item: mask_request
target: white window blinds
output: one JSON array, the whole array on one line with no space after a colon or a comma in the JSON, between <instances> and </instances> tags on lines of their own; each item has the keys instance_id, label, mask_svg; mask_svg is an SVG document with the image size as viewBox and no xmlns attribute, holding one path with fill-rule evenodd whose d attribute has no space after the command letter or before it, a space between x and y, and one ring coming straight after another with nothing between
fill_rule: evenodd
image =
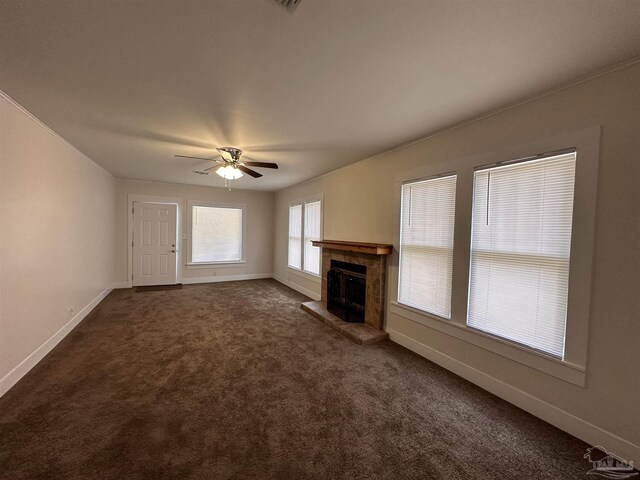
<instances>
[{"instance_id":1,"label":"white window blinds","mask_svg":"<svg viewBox=\"0 0 640 480\"><path fill-rule=\"evenodd\" d=\"M398 302L446 318L451 317L451 291L456 185L456 175L442 177L407 183L402 186L399 287Z\"/></svg>"},{"instance_id":2,"label":"white window blinds","mask_svg":"<svg viewBox=\"0 0 640 480\"><path fill-rule=\"evenodd\" d=\"M243 212L242 208L198 206L193 206L192 211L191 254L193 263L204 262L229 262L242 260L242 238L243 222L242 218Z\"/></svg>"},{"instance_id":3,"label":"white window blinds","mask_svg":"<svg viewBox=\"0 0 640 480\"><path fill-rule=\"evenodd\" d=\"M299 269L301 268L302 254L302 205L293 205L289 207L289 230L288 253L288 266Z\"/></svg>"},{"instance_id":4,"label":"white window blinds","mask_svg":"<svg viewBox=\"0 0 640 480\"><path fill-rule=\"evenodd\" d=\"M563 358L566 320L576 154L569 153L480 170L475 173L472 228L468 325L479 330L520 343L558 357Z\"/></svg>"},{"instance_id":5,"label":"white window blinds","mask_svg":"<svg viewBox=\"0 0 640 480\"><path fill-rule=\"evenodd\" d=\"M318 275L320 272L320 248L312 245L312 240L320 240L321 220L321 201L305 202L304 221L304 271Z\"/></svg>"}]
</instances>

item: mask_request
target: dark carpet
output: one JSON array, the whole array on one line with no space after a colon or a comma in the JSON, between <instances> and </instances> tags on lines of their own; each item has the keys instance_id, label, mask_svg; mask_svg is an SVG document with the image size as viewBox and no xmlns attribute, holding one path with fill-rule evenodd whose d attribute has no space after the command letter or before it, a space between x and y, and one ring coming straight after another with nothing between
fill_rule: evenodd
<instances>
[{"instance_id":1,"label":"dark carpet","mask_svg":"<svg viewBox=\"0 0 640 480\"><path fill-rule=\"evenodd\" d=\"M136 293L131 289L114 291L50 354L0 400L0 479L14 479L443 479L584 479L589 466L583 458L587 445L401 347L389 341L370 346L360 347L300 310L300 302L309 299L272 280L187 285L181 290Z\"/></svg>"}]
</instances>

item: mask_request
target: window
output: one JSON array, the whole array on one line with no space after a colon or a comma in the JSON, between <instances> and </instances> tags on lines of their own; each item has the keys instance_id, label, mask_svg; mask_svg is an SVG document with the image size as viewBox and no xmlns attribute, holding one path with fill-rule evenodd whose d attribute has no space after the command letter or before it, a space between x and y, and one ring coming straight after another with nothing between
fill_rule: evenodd
<instances>
[{"instance_id":1,"label":"window","mask_svg":"<svg viewBox=\"0 0 640 480\"><path fill-rule=\"evenodd\" d=\"M527 346L560 358L564 357L570 254L576 161L575 151L477 170L474 175L474 186L468 315L467 324L471 327Z\"/></svg>"},{"instance_id":2,"label":"window","mask_svg":"<svg viewBox=\"0 0 640 480\"><path fill-rule=\"evenodd\" d=\"M322 213L321 200L309 200L289 206L289 217L288 266L315 275L320 275L320 248L312 245L312 241L321 239Z\"/></svg>"},{"instance_id":3,"label":"window","mask_svg":"<svg viewBox=\"0 0 640 480\"><path fill-rule=\"evenodd\" d=\"M401 201L400 264L398 302L448 319L451 317L451 293L456 185L456 175L450 175L407 183L402 186Z\"/></svg>"},{"instance_id":4,"label":"window","mask_svg":"<svg viewBox=\"0 0 640 480\"><path fill-rule=\"evenodd\" d=\"M288 260L288 265L293 268L302 269L302 205L293 205L289 207L289 237Z\"/></svg>"},{"instance_id":5,"label":"window","mask_svg":"<svg viewBox=\"0 0 640 480\"><path fill-rule=\"evenodd\" d=\"M421 182L407 178L397 193L400 216L397 243L400 253L398 269L389 269L390 283L398 285L397 296L388 306L390 332L400 325L398 316L581 387L585 386L588 354L591 285L601 127L591 127L446 161L457 176L457 202L455 206L455 239L453 253L449 317L442 313L437 301L419 303L415 290L420 282L427 284L437 270L416 274L414 280L407 275L420 264L407 256L409 249L420 250L414 245L428 242L412 240L418 188ZM435 168L441 169L443 162L423 165L420 170L427 180L437 180ZM433 200L418 202L435 208ZM436 223L428 227L434 235Z\"/></svg>"},{"instance_id":6,"label":"window","mask_svg":"<svg viewBox=\"0 0 640 480\"><path fill-rule=\"evenodd\" d=\"M304 270L315 275L320 275L320 248L312 245L312 241L321 240L320 230L321 228L321 201L315 201L313 202L308 202L304 204Z\"/></svg>"},{"instance_id":7,"label":"window","mask_svg":"<svg viewBox=\"0 0 640 480\"><path fill-rule=\"evenodd\" d=\"M219 206L191 205L191 263L226 263L241 262L243 258L243 207Z\"/></svg>"}]
</instances>

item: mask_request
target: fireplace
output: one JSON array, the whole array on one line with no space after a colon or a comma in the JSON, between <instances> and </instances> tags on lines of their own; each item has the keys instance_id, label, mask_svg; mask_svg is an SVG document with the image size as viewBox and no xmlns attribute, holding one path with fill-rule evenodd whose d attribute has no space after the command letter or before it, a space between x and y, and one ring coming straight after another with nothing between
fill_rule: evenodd
<instances>
[{"instance_id":1,"label":"fireplace","mask_svg":"<svg viewBox=\"0 0 640 480\"><path fill-rule=\"evenodd\" d=\"M366 266L337 260L331 260L331 267L327 275L327 310L345 321L355 323L364 323L365 319L366 287Z\"/></svg>"},{"instance_id":2,"label":"fireplace","mask_svg":"<svg viewBox=\"0 0 640 480\"><path fill-rule=\"evenodd\" d=\"M365 345L388 339L388 333L384 331L384 320L386 264L386 256L392 252L393 245L385 244L327 240L312 241L312 245L322 247L321 300L302 303L301 308L357 343Z\"/></svg>"}]
</instances>

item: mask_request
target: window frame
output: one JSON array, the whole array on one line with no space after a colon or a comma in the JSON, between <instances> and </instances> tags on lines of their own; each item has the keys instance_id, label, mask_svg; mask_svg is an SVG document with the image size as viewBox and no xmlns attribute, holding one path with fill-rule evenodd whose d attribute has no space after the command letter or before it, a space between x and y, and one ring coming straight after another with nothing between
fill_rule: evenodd
<instances>
[{"instance_id":1,"label":"window frame","mask_svg":"<svg viewBox=\"0 0 640 480\"><path fill-rule=\"evenodd\" d=\"M317 194L308 196L289 202L287 208L287 269L293 273L306 277L315 282L320 281L322 274L322 254L320 254L319 267L319 273L317 274L309 271L305 269L304 260L304 251L305 237L304 233L305 217L305 204L310 203L320 202L320 239L323 239L324 215L324 203L322 194ZM301 258L301 267L299 268L289 265L289 225L290 209L295 206L301 206L301 230L300 234Z\"/></svg>"},{"instance_id":2,"label":"window frame","mask_svg":"<svg viewBox=\"0 0 640 480\"><path fill-rule=\"evenodd\" d=\"M419 167L396 178L396 212L395 246L397 252L400 242L400 208L401 184L406 181L436 175L441 172L455 171L458 176L456 196L456 215L454 225L454 253L452 279L452 319L447 320L398 303L398 274L399 258L395 252L389 274L389 313L423 325L483 349L581 387L585 386L588 348L592 266L595 231L595 222L600 134L600 127L596 126L576 131L516 144L496 150L450 160L436 158L430 165ZM477 168L531 157L540 152L554 152L573 148L577 151L572 224L571 248L565 346L565 356L561 359L516 343L466 326L468 308L471 249L471 233L473 202L473 175Z\"/></svg>"},{"instance_id":3,"label":"window frame","mask_svg":"<svg viewBox=\"0 0 640 480\"><path fill-rule=\"evenodd\" d=\"M246 247L247 219L246 204L230 203L203 201L189 201L188 203L186 219L187 223L187 266L192 268L205 267L213 265L237 265L246 263ZM241 250L241 260L224 261L193 262L192 255L193 227L193 207L231 208L236 209L240 209L242 213L242 227Z\"/></svg>"}]
</instances>

